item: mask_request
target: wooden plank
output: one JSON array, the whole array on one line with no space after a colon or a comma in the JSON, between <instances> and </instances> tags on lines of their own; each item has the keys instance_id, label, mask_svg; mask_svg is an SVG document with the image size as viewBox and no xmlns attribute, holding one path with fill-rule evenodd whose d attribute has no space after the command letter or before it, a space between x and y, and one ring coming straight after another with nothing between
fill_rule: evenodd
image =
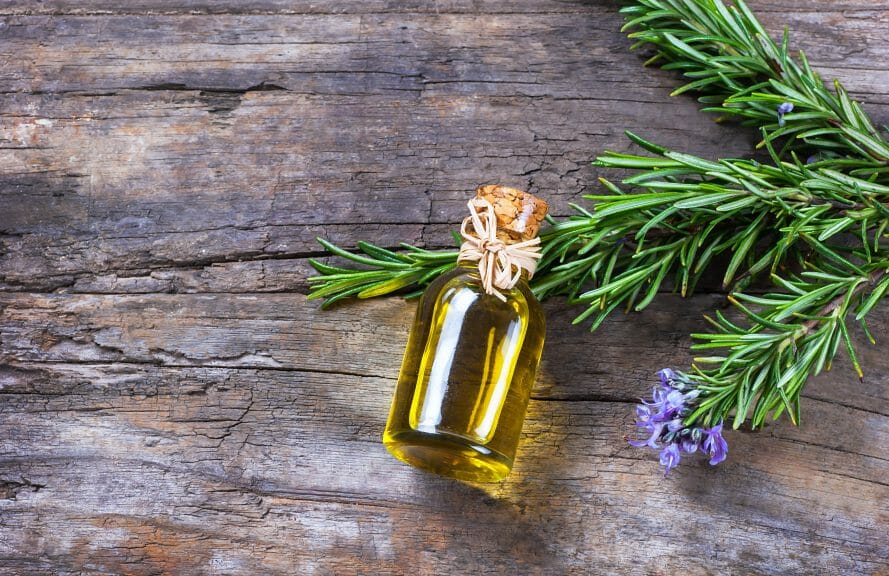
<instances>
[{"instance_id":1,"label":"wooden plank","mask_svg":"<svg viewBox=\"0 0 889 576\"><path fill-rule=\"evenodd\" d=\"M582 13L590 10L590 6L582 2L568 2L557 0L544 0L537 2L510 0L482 6L471 0L438 0L427 2L417 0L393 2L389 0L339 0L323 3L289 2L285 0L222 0L214 2L193 0L185 3L174 0L140 0L129 2L123 7L108 0L91 0L84 2L73 0L56 0L44 1L37 5L15 0L7 0L0 10L0 14L113 16L121 14L158 15L228 15L232 14L259 15L300 15L329 14L336 15L390 13L399 14L423 13L442 14L485 14Z\"/></svg>"},{"instance_id":2,"label":"wooden plank","mask_svg":"<svg viewBox=\"0 0 889 576\"><path fill-rule=\"evenodd\" d=\"M613 6L562 2L563 10L525 4L523 10L501 6L481 21L465 9L370 11L295 14L195 15L155 15L148 19L129 13L92 18L62 15L51 18L10 13L3 28L10 53L15 55L1 73L7 90L49 92L116 90L128 88L180 89L190 87L235 91L255 87L268 90L278 87L311 94L347 91L449 91L456 87L474 95L497 93L563 96L567 93L602 99L601 88L636 90L642 86L662 87L671 73L639 74L638 61L625 51L629 42L616 32L622 21ZM827 6L810 10L784 9L769 3L751 3L773 36L780 37L785 25L792 29L793 46L805 50L815 66L837 71L853 91L857 89L884 96L887 65L880 57L882 33L889 19L889 9L868 3L859 6L826 2ZM636 78L629 80L624 75L632 69ZM126 36L125 44L112 41ZM363 86L353 80L363 76Z\"/></svg>"},{"instance_id":3,"label":"wooden plank","mask_svg":"<svg viewBox=\"0 0 889 576\"><path fill-rule=\"evenodd\" d=\"M0 551L3 566L74 574L78 568L133 574L164 572L214 573L221 563L231 572L246 573L431 574L451 570L502 573L586 573L592 563L609 572L632 566L640 573L681 570L723 574L743 565L745 573L816 573L824 564L845 573L877 573L887 568L884 531L887 497L885 454L879 448L889 437L886 416L864 423L867 414L808 399L807 408L819 421L862 422L861 428L837 425L827 446L783 422L763 434L734 434L731 438L732 461L714 470L702 462L685 465L664 482L653 458L623 444L631 405L620 402L532 402L516 470L504 484L483 487L455 483L415 471L389 457L378 441L393 382L385 378L301 370L161 367L149 364L57 364L3 370L3 403L17 418L3 421L1 473L8 496L0 500L6 525L24 528L5 532ZM859 454L846 448L873 443L876 455Z\"/></svg>"},{"instance_id":4,"label":"wooden plank","mask_svg":"<svg viewBox=\"0 0 889 576\"><path fill-rule=\"evenodd\" d=\"M130 363L185 367L206 366L287 370L322 370L392 380L396 379L415 304L395 298L348 304L324 311L298 293L250 294L207 294L73 295L0 294L0 321L3 328L0 359L25 365L32 363ZM702 295L687 299L664 293L645 312L628 315L617 313L598 331L590 335L584 327L570 324L580 310L557 298L547 302L547 345L534 397L556 400L597 400L631 402L650 392L655 372L662 367L682 368L691 362L689 333L708 329L702 316L725 306L724 296ZM868 325L880 344L874 347L858 332L855 338L867 378L861 383L842 355L835 370L816 379L817 398L889 417L881 401L889 405L889 370L883 349L889 336L889 310L876 309Z\"/></svg>"},{"instance_id":5,"label":"wooden plank","mask_svg":"<svg viewBox=\"0 0 889 576\"><path fill-rule=\"evenodd\" d=\"M508 0L480 5L472 0L393 1L389 0L339 0L323 3L289 2L285 0L219 0L214 2L195 0L184 2L173 0L132 0L124 7L110 0L42 0L38 5L24 0L7 0L0 8L0 14L39 15L73 15L110 16L122 14L156 15L245 14L303 15L308 14L365 14L388 13L477 14L582 13L598 7L594 3L568 0L542 0L531 2L520 0ZM769 2L754 0L748 3L759 14L784 12L788 18L798 14L844 12L851 15L870 12L878 15L889 8L885 0L845 0L840 4L833 0L776 0ZM619 3L606 3L607 8L617 10Z\"/></svg>"},{"instance_id":6,"label":"wooden plank","mask_svg":"<svg viewBox=\"0 0 889 576\"><path fill-rule=\"evenodd\" d=\"M49 290L100 274L175 266L205 265L241 259L295 258L319 250L314 238L321 235L346 244L354 243L357 224L361 238L392 246L398 240L433 246L448 245L470 191L480 182L502 180L528 187L545 188L557 214L567 212L566 203L592 179L588 150L605 148L589 141L618 131L623 114L590 127L578 139L555 144L549 139L570 131L565 118L610 115L605 103L593 101L562 102L554 109L533 104L526 111L530 124L513 125L514 102L469 97L435 98L418 107L382 98L278 96L279 92L258 92L242 101L232 126L219 128L188 92L163 105L166 117L158 117L155 93L86 98L101 110L128 108L128 118L89 119L89 136L83 137L83 121L73 118L84 104L69 96L61 102L70 109L54 120L52 130L44 131L33 117L26 120L10 109L11 124L33 126L35 136L0 160L6 178L0 201L5 212L0 273L7 286ZM668 132L673 120L656 120L654 110L648 109L650 123ZM463 135L441 145L437 140L444 124L447 133ZM496 125L482 140L467 135ZM691 106L675 116L696 115ZM342 126L328 131L332 117ZM627 149L627 143L616 143L612 148Z\"/></svg>"},{"instance_id":7,"label":"wooden plank","mask_svg":"<svg viewBox=\"0 0 889 576\"><path fill-rule=\"evenodd\" d=\"M21 290L88 289L106 284L128 285L127 278L247 260L294 259L317 251L315 235L353 244L355 225L361 225L361 238L394 246L396 239L434 247L448 245L468 192L481 182L498 180L543 194L552 201L554 214L566 214L568 202L594 188L596 174L586 162L603 149L629 150L620 130L628 126L655 140L703 154L743 155L753 140L747 131L718 127L701 118L692 99L669 99L672 74L642 70L616 31L620 19L610 7L585 5L547 14L508 13L486 19L486 34L469 34L477 20L469 14L380 14L370 18L331 15L281 16L213 16L103 17L96 26L90 18L12 16L4 30L13 57L0 75L5 88L0 136L7 153L0 159L0 209L6 214L0 230L0 286ZM830 44L863 45L861 54L847 56L845 78L854 90L876 81L876 103L886 91L884 61L874 55L882 29L880 18L843 20ZM799 34L814 61L841 62L826 48L812 15L805 18ZM276 276L274 264L264 280L273 287L289 284L292 278ZM889 117L885 104L868 105L877 121Z\"/></svg>"}]
</instances>

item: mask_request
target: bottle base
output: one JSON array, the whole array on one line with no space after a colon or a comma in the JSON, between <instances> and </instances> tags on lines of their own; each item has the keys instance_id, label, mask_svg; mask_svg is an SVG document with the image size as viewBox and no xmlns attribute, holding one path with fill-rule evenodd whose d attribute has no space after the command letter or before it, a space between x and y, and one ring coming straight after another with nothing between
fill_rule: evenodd
<instances>
[{"instance_id":1,"label":"bottle base","mask_svg":"<svg viewBox=\"0 0 889 576\"><path fill-rule=\"evenodd\" d=\"M429 433L412 430L407 430L394 433L384 432L383 443L391 454L401 461L413 466L436 474L461 480L477 482L496 482L505 478L511 470L512 460L502 455L461 436L441 432Z\"/></svg>"}]
</instances>

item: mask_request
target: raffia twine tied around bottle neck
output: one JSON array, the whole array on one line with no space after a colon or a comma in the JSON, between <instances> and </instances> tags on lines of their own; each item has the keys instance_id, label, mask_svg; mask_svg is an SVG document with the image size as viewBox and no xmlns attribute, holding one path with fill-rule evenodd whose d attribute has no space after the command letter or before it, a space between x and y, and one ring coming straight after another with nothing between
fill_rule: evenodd
<instances>
[{"instance_id":1,"label":"raffia twine tied around bottle neck","mask_svg":"<svg viewBox=\"0 0 889 576\"><path fill-rule=\"evenodd\" d=\"M506 296L499 290L510 290L516 285L525 271L531 279L536 269L537 260L541 257L537 233L548 208L545 202L529 194L516 189L495 185L487 185L478 188L476 197L467 203L471 215L462 222L461 235L464 240L458 258L462 262L477 262L482 284L486 293L506 302Z\"/></svg>"}]
</instances>

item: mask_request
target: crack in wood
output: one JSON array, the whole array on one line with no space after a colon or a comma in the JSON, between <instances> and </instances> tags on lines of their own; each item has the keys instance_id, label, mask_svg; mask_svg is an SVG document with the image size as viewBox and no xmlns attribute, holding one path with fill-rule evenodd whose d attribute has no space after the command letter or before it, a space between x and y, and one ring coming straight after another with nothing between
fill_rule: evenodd
<instances>
[{"instance_id":1,"label":"crack in wood","mask_svg":"<svg viewBox=\"0 0 889 576\"><path fill-rule=\"evenodd\" d=\"M19 480L15 480L0 478L0 500L16 500L18 495L23 491L37 493L47 485L33 482L25 478L20 478Z\"/></svg>"}]
</instances>

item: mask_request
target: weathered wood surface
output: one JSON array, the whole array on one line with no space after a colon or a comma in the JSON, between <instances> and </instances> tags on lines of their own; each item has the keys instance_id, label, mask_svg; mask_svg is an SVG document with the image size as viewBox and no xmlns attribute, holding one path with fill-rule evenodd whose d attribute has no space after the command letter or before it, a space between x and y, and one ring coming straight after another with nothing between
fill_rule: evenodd
<instances>
[{"instance_id":1,"label":"weathered wood surface","mask_svg":"<svg viewBox=\"0 0 889 576\"><path fill-rule=\"evenodd\" d=\"M599 150L629 148L620 131L627 127L657 141L711 156L744 155L754 137L742 129L711 124L688 98L668 98L676 78L642 66L620 33L616 3L603 1L416 2L360 1L300 5L290 2L132 2L6 1L0 5L0 402L0 574L751 574L889 574L889 362L885 356L889 311L880 308L871 327L880 345L860 343L867 377L859 383L844 360L806 389L802 429L781 421L756 434L731 433L729 461L714 469L699 461L684 464L665 481L653 456L625 446L633 400L646 393L657 368L688 364L688 332L701 329L700 315L724 301L717 293L682 300L667 294L642 315L613 317L596 335L570 325L573 311L550 301L548 345L515 470L506 482L487 486L456 483L414 471L389 457L379 442L413 306L395 298L321 311L303 298L317 234L351 246L358 239L446 246L469 190L493 179L552 198L556 214L596 183L588 161ZM825 77L839 76L880 124L889 121L889 2L868 0L756 1L750 3L774 33L786 23Z\"/></svg>"}]
</instances>

